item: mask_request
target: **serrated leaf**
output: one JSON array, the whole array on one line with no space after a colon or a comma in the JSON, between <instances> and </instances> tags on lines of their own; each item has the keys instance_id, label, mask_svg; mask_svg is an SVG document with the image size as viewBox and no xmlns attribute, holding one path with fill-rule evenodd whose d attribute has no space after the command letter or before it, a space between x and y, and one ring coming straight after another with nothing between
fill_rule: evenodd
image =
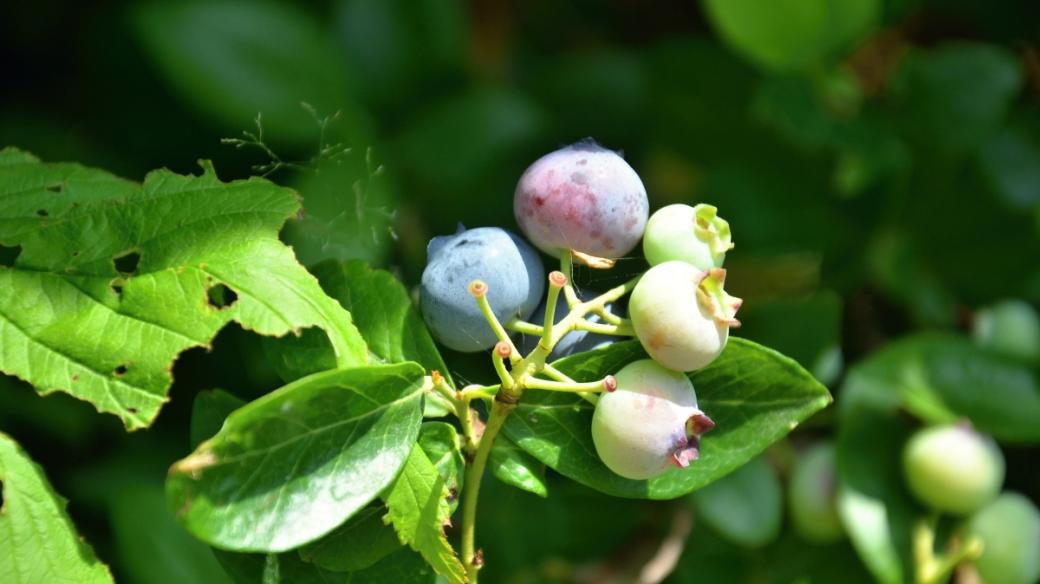
<instances>
[{"instance_id":1,"label":"serrated leaf","mask_svg":"<svg viewBox=\"0 0 1040 584\"><path fill-rule=\"evenodd\" d=\"M505 483L546 498L548 493L545 481L545 465L522 450L505 435L499 435L493 444L489 458L488 467L496 478Z\"/></svg>"},{"instance_id":2,"label":"serrated leaf","mask_svg":"<svg viewBox=\"0 0 1040 584\"><path fill-rule=\"evenodd\" d=\"M100 411L118 415L130 431L150 425L167 399L173 361L184 349L207 345L224 324L234 321L259 334L280 336L309 327L319 327L328 336L340 367L362 365L368 359L364 343L345 309L322 292L316 280L297 263L291 249L276 239L281 225L300 208L295 193L259 178L222 183L209 163L204 163L202 176L178 175L163 169L149 174L141 186L77 164L43 164L9 154L0 170L0 245L22 247L13 268L0 266L0 371L28 380L42 394L61 390L93 404ZM227 290L232 303L214 306L209 293Z\"/></svg>"},{"instance_id":3,"label":"serrated leaf","mask_svg":"<svg viewBox=\"0 0 1040 584\"><path fill-rule=\"evenodd\" d=\"M455 511L461 492L463 479L465 471L465 462L461 449L460 439L454 426L446 422L424 422L420 430L418 444L435 467L442 478L449 495L449 515Z\"/></svg>"},{"instance_id":4,"label":"serrated leaf","mask_svg":"<svg viewBox=\"0 0 1040 584\"><path fill-rule=\"evenodd\" d=\"M98 560L90 546L81 539L66 511L66 500L55 492L40 467L34 463L12 438L0 432L0 486L2 493L0 512L0 575L0 581L11 584L35 584L43 582L110 583L115 582L107 567Z\"/></svg>"},{"instance_id":5,"label":"serrated leaf","mask_svg":"<svg viewBox=\"0 0 1040 584\"><path fill-rule=\"evenodd\" d=\"M648 481L635 481L615 475L598 459L591 435L592 405L578 397L567 393L530 391L526 393L515 411L506 421L503 430L517 445L561 474L608 494L625 497L660 499L675 498L704 486L738 468L788 433L801 422L831 402L830 393L795 362L772 350L740 338L731 338L722 355L706 368L689 375L698 394L699 407L716 421L717 427L702 440L700 458L687 469L672 469ZM622 366L647 356L637 341L627 341L555 362L556 367L579 381L592 381L617 372Z\"/></svg>"},{"instance_id":6,"label":"serrated leaf","mask_svg":"<svg viewBox=\"0 0 1040 584\"><path fill-rule=\"evenodd\" d=\"M450 512L446 500L448 495L444 479L422 449L418 446L413 448L402 470L384 499L388 508L387 520L393 525L401 540L420 553L436 572L453 584L467 582L465 569L446 537L445 529L450 520Z\"/></svg>"},{"instance_id":7,"label":"serrated leaf","mask_svg":"<svg viewBox=\"0 0 1040 584\"><path fill-rule=\"evenodd\" d=\"M369 267L365 262L356 260L347 262L327 261L314 266L312 270L327 294L339 301L342 306L354 316L354 322L373 355L388 363L411 361L417 362L429 371L437 370L452 384L449 371L420 315L403 284L389 272ZM291 339L288 345L275 350L268 342L268 350L281 355L283 371L294 377L326 369L333 358L327 344L320 346L313 342L303 343ZM436 393L428 395L426 408L428 416L442 416L453 410Z\"/></svg>"},{"instance_id":8,"label":"serrated leaf","mask_svg":"<svg viewBox=\"0 0 1040 584\"><path fill-rule=\"evenodd\" d=\"M920 334L890 344L860 363L851 370L845 384L846 391L854 391L877 409L903 408L931 423L951 423L963 417L969 419L976 428L1004 442L1033 443L1040 441L1040 383L1035 372L1022 363L981 348L964 337L940 334Z\"/></svg>"},{"instance_id":9,"label":"serrated leaf","mask_svg":"<svg viewBox=\"0 0 1040 584\"><path fill-rule=\"evenodd\" d=\"M394 479L416 441L421 419L421 405L425 382L422 368L413 363L327 371L295 381L231 413L218 434L200 445L192 455L172 465L167 482L168 504L189 531L209 544L229 550L281 552L314 541L333 530L379 495Z\"/></svg>"}]
</instances>

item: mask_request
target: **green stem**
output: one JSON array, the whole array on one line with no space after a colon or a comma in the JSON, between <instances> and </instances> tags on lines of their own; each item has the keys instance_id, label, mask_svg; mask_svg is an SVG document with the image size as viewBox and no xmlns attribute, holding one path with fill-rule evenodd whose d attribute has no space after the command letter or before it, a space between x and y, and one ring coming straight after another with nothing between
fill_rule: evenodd
<instances>
[{"instance_id":1,"label":"green stem","mask_svg":"<svg viewBox=\"0 0 1040 584\"><path fill-rule=\"evenodd\" d=\"M611 387L616 387L616 383L611 376L604 380L589 382L561 381L553 381L536 378L528 378L525 383L526 388L540 389L550 391L580 393L586 392L595 393L607 391L611 391Z\"/></svg>"},{"instance_id":2,"label":"green stem","mask_svg":"<svg viewBox=\"0 0 1040 584\"><path fill-rule=\"evenodd\" d=\"M513 362L519 361L520 357L516 348L513 342L493 311L485 294L474 296L483 315L499 340L508 344L512 350L510 358Z\"/></svg>"},{"instance_id":3,"label":"green stem","mask_svg":"<svg viewBox=\"0 0 1040 584\"><path fill-rule=\"evenodd\" d=\"M956 566L965 561L970 561L978 558L983 551L983 543L979 538L971 537L959 544L954 542L945 553L936 555L935 550L935 526L937 522L936 518L920 521L915 527L913 533L913 555L915 563L915 584L940 584L947 581Z\"/></svg>"},{"instance_id":4,"label":"green stem","mask_svg":"<svg viewBox=\"0 0 1040 584\"><path fill-rule=\"evenodd\" d=\"M577 322L575 326L576 329L592 332L598 334L621 336L634 336L635 332L630 322L618 324L594 323L583 319Z\"/></svg>"},{"instance_id":5,"label":"green stem","mask_svg":"<svg viewBox=\"0 0 1040 584\"><path fill-rule=\"evenodd\" d=\"M563 290L569 308L573 309L576 305L580 304L580 300L573 286L573 259L569 250L561 252L561 271L566 277L567 281Z\"/></svg>"},{"instance_id":6,"label":"green stem","mask_svg":"<svg viewBox=\"0 0 1040 584\"><path fill-rule=\"evenodd\" d=\"M462 558L467 574L469 584L478 584L478 573L483 559L478 558L475 547L475 521L480 485L494 440L508 415L516 406L495 399L492 405L484 433L471 463L466 469L463 488L463 511L461 531L462 537Z\"/></svg>"},{"instance_id":7,"label":"green stem","mask_svg":"<svg viewBox=\"0 0 1040 584\"><path fill-rule=\"evenodd\" d=\"M576 383L573 379L549 364L545 364L541 372L558 381L566 383ZM593 405L597 404L599 398L597 394L582 392L577 394L585 400Z\"/></svg>"},{"instance_id":8,"label":"green stem","mask_svg":"<svg viewBox=\"0 0 1040 584\"><path fill-rule=\"evenodd\" d=\"M523 334L538 336L540 337L543 333L543 327L539 325L518 319L513 319L506 323L505 328L509 330Z\"/></svg>"}]
</instances>

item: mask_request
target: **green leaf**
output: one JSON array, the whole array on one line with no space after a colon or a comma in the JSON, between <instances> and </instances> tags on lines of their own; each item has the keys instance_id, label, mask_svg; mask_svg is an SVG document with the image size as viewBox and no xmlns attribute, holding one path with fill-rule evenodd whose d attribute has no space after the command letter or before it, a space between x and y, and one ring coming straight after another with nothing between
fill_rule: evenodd
<instances>
[{"instance_id":1,"label":"green leaf","mask_svg":"<svg viewBox=\"0 0 1040 584\"><path fill-rule=\"evenodd\" d=\"M925 151L948 155L961 154L976 147L998 129L1022 85L1021 70L1017 57L1007 49L983 44L958 43L945 45L930 51L912 51L905 57L892 81L892 90L907 131Z\"/></svg>"},{"instance_id":2,"label":"green leaf","mask_svg":"<svg viewBox=\"0 0 1040 584\"><path fill-rule=\"evenodd\" d=\"M816 64L861 38L874 26L880 15L881 3L877 0L776 0L764 3L753 0L708 0L704 5L713 25L726 42L736 51L763 68L774 71L789 71L803 69Z\"/></svg>"},{"instance_id":3,"label":"green leaf","mask_svg":"<svg viewBox=\"0 0 1040 584\"><path fill-rule=\"evenodd\" d=\"M30 381L42 395L61 390L93 404L99 411L116 414L131 431L150 425L165 402L171 380L171 363L184 349L208 345L222 327L233 320L257 334L281 336L310 327L321 328L330 340L340 367L363 365L368 357L364 344L345 309L322 292L316 280L297 263L291 249L276 239L282 223L300 209L296 194L260 178L222 183L209 163L204 162L202 176L184 176L161 170L150 173L141 186L77 164L42 164L34 161L0 164L0 245L22 247L13 268L0 266L0 334L5 349L0 355L0 371ZM226 303L214 303L215 292L224 292Z\"/></svg>"},{"instance_id":4,"label":"green leaf","mask_svg":"<svg viewBox=\"0 0 1040 584\"><path fill-rule=\"evenodd\" d=\"M113 489L109 505L109 519L116 548L128 581L140 584L182 584L192 582L211 584L224 584L230 581L207 546L192 537L177 523L167 507L161 483L152 480L145 483L125 482Z\"/></svg>"},{"instance_id":5,"label":"green leaf","mask_svg":"<svg viewBox=\"0 0 1040 584\"><path fill-rule=\"evenodd\" d=\"M696 490L718 479L746 463L831 401L828 391L792 360L772 350L740 338L731 338L722 355L706 368L689 375L698 394L699 405L718 425L703 439L700 459L688 469L674 469L647 481L634 481L617 476L601 462L596 454L590 431L593 406L578 397L566 393L529 391L504 426L504 433L520 447L563 475L608 494L625 497L671 499ZM618 371L622 366L647 356L637 341L626 341L598 350L567 358L553 365L578 380L590 381Z\"/></svg>"},{"instance_id":6,"label":"green leaf","mask_svg":"<svg viewBox=\"0 0 1040 584\"><path fill-rule=\"evenodd\" d=\"M1017 123L1009 124L984 143L979 152L980 170L991 187L1009 207L1021 209L1040 208L1040 139L1036 129L1032 134L1028 130L1027 120L1016 120Z\"/></svg>"},{"instance_id":7,"label":"green leaf","mask_svg":"<svg viewBox=\"0 0 1040 584\"><path fill-rule=\"evenodd\" d=\"M329 261L314 266L312 270L327 294L336 299L351 314L371 353L383 361L393 363L408 361L417 362L429 371L438 371L452 384L449 371L420 315L403 284L387 271L372 268L362 261L335 262ZM327 369L334 358L324 338L310 341L268 341L268 349L282 358L283 371L295 377ZM442 416L453 410L437 393L431 392L427 397L426 413L430 417Z\"/></svg>"},{"instance_id":8,"label":"green leaf","mask_svg":"<svg viewBox=\"0 0 1040 584\"><path fill-rule=\"evenodd\" d=\"M846 391L855 391L877 408L903 408L931 423L949 423L963 417L969 419L976 428L1004 442L1023 443L1040 443L1040 388L1036 373L1022 363L981 348L964 337L939 334L920 334L890 344L853 368L846 381Z\"/></svg>"},{"instance_id":9,"label":"green leaf","mask_svg":"<svg viewBox=\"0 0 1040 584\"><path fill-rule=\"evenodd\" d=\"M413 363L322 372L296 381L231 413L218 434L200 445L192 455L174 464L167 481L167 498L170 506L191 533L209 544L229 550L281 552L315 540L330 532L378 496L392 481L414 445L419 431L424 383L423 370Z\"/></svg>"},{"instance_id":10,"label":"green leaf","mask_svg":"<svg viewBox=\"0 0 1040 584\"><path fill-rule=\"evenodd\" d=\"M220 389L202 391L197 394L193 403L190 425L190 444L193 449L198 447L202 442L218 433L227 417L235 410L245 405L246 401L230 393Z\"/></svg>"},{"instance_id":11,"label":"green leaf","mask_svg":"<svg viewBox=\"0 0 1040 584\"><path fill-rule=\"evenodd\" d=\"M362 124L358 109L350 100L349 83L345 68L329 35L314 18L293 4L239 0L196 1L142 4L134 7L133 21L140 44L156 66L157 72L192 105L233 131L249 128L258 112L263 113L265 129L277 138L302 143L318 139L318 127L299 104L307 101L324 114L341 110L346 118L344 135L356 136Z\"/></svg>"},{"instance_id":12,"label":"green leaf","mask_svg":"<svg viewBox=\"0 0 1040 584\"><path fill-rule=\"evenodd\" d=\"M838 478L837 501L839 514L853 544L860 556L877 580L886 584L900 584L909 580L910 552L910 534L914 520L922 511L916 508L903 484L901 453L904 442L912 430L910 424L894 415L894 411L880 407L864 389L848 386L843 389L841 413L837 443Z\"/></svg>"},{"instance_id":13,"label":"green leaf","mask_svg":"<svg viewBox=\"0 0 1040 584\"><path fill-rule=\"evenodd\" d=\"M447 503L448 492L444 480L423 449L417 446L413 448L400 474L384 499L389 510L387 517L394 527L402 541L421 554L434 570L453 584L466 581L465 569L448 540L444 530L450 523L450 513Z\"/></svg>"},{"instance_id":14,"label":"green leaf","mask_svg":"<svg viewBox=\"0 0 1040 584\"><path fill-rule=\"evenodd\" d=\"M366 507L328 535L300 549L300 557L305 561L314 564L321 569L339 572L349 572L362 570L371 566L382 559L402 548L402 544L393 528L382 520L386 514L386 508L381 504L373 504Z\"/></svg>"},{"instance_id":15,"label":"green leaf","mask_svg":"<svg viewBox=\"0 0 1040 584\"><path fill-rule=\"evenodd\" d=\"M33 462L12 438L0 432L0 486L2 493L0 512L0 575L0 581L12 584L34 584L42 582L110 583L114 581L107 567L97 559L89 545L80 538L65 509L66 502L49 484L41 468Z\"/></svg>"},{"instance_id":16,"label":"green leaf","mask_svg":"<svg viewBox=\"0 0 1040 584\"><path fill-rule=\"evenodd\" d=\"M463 479L465 471L465 462L461 449L460 439L454 426L446 422L424 422L420 430L418 444L436 468L449 492L449 509L453 513L458 503L458 496L461 492Z\"/></svg>"},{"instance_id":17,"label":"green leaf","mask_svg":"<svg viewBox=\"0 0 1040 584\"><path fill-rule=\"evenodd\" d=\"M499 435L493 443L489 459L488 466L494 476L505 483L546 498L548 493L545 481L545 465L522 450L511 440L504 435Z\"/></svg>"},{"instance_id":18,"label":"green leaf","mask_svg":"<svg viewBox=\"0 0 1040 584\"><path fill-rule=\"evenodd\" d=\"M234 553L214 550L220 563L237 584L352 584L434 584L438 577L423 560L421 556L407 549L402 549L364 569L351 572L339 572L326 570L304 561L295 552L266 555Z\"/></svg>"},{"instance_id":19,"label":"green leaf","mask_svg":"<svg viewBox=\"0 0 1040 584\"><path fill-rule=\"evenodd\" d=\"M728 539L739 545L747 547L760 547L776 539L779 534L783 506L780 483L775 472L764 458L760 456L721 479L693 493L690 500L696 505L697 517Z\"/></svg>"}]
</instances>

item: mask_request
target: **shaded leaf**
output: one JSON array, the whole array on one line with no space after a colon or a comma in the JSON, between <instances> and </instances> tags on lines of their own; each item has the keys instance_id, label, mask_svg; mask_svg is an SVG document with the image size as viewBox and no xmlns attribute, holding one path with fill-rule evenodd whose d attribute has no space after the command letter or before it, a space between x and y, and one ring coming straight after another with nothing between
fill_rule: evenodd
<instances>
[{"instance_id":1,"label":"shaded leaf","mask_svg":"<svg viewBox=\"0 0 1040 584\"><path fill-rule=\"evenodd\" d=\"M609 470L596 455L590 429L593 407L577 396L555 392L528 391L514 413L507 420L502 431L520 447L563 475L611 495L657 499L670 499L697 490L743 465L832 400L828 391L792 360L769 349L740 338L731 338L722 355L706 368L689 375L698 394L699 407L714 419L718 426L703 439L700 459L687 469L672 469L648 481L636 481L620 477ZM583 381L595 380L616 372L627 363L647 357L637 341L628 341L558 361L555 365L570 376Z\"/></svg>"},{"instance_id":2,"label":"shaded leaf","mask_svg":"<svg viewBox=\"0 0 1040 584\"><path fill-rule=\"evenodd\" d=\"M326 570L302 560L296 553L274 554L265 555L236 553L213 550L222 566L237 584L366 584L434 584L437 580L436 575L417 553L403 548L364 569L351 572L339 572Z\"/></svg>"},{"instance_id":3,"label":"shaded leaf","mask_svg":"<svg viewBox=\"0 0 1040 584\"><path fill-rule=\"evenodd\" d=\"M153 171L141 186L77 164L32 162L0 164L0 244L23 248L12 269L0 266L0 371L28 380L42 394L61 390L94 404L99 411L118 415L129 430L149 426L168 397L172 361L185 349L207 345L222 327L232 320L259 334L280 336L309 327L320 327L329 338L340 367L360 365L368 359L363 340L340 305L322 293L317 281L296 262L291 249L277 240L279 227L300 208L294 192L261 179L221 183L211 164L204 162L202 176L178 175L165 170ZM235 294L232 304L213 306L208 291L219 287Z\"/></svg>"},{"instance_id":4,"label":"shaded leaf","mask_svg":"<svg viewBox=\"0 0 1040 584\"><path fill-rule=\"evenodd\" d=\"M412 363L322 372L296 381L231 413L218 434L200 445L192 455L172 465L167 482L167 498L171 508L194 536L221 548L246 551L284 551L315 540L333 530L379 495L401 468L419 433L424 380L422 368Z\"/></svg>"},{"instance_id":5,"label":"shaded leaf","mask_svg":"<svg viewBox=\"0 0 1040 584\"><path fill-rule=\"evenodd\" d=\"M783 505L780 482L775 472L762 456L752 460L732 473L692 494L691 499L695 504L699 519L710 525L713 529L738 545L749 547L759 547L772 541L779 536Z\"/></svg>"},{"instance_id":6,"label":"shaded leaf","mask_svg":"<svg viewBox=\"0 0 1040 584\"><path fill-rule=\"evenodd\" d=\"M342 525L326 536L300 549L299 554L304 561L311 563L324 570L339 572L359 571L369 567L389 555L402 548L402 544L392 526L386 524L383 519L386 514L386 509L380 502L364 508Z\"/></svg>"},{"instance_id":7,"label":"shaded leaf","mask_svg":"<svg viewBox=\"0 0 1040 584\"><path fill-rule=\"evenodd\" d=\"M0 433L0 487L2 491L0 516L0 581L13 584L36 584L42 582L113 583L113 578L107 567L97 559L92 549L79 536L66 511L66 500L55 492L42 471L10 437Z\"/></svg>"},{"instance_id":8,"label":"shaded leaf","mask_svg":"<svg viewBox=\"0 0 1040 584\"><path fill-rule=\"evenodd\" d=\"M207 1L196 0L176 3L152 3L135 6L134 21L139 42L169 84L198 109L232 130L251 128L252 119L261 111L265 126L276 138L301 142L317 139L318 128L299 104L306 101L324 113L344 110L348 135L355 134L361 124L356 106L349 102L349 80L334 43L316 20L295 5L265 1L229 0Z\"/></svg>"},{"instance_id":9,"label":"shaded leaf","mask_svg":"<svg viewBox=\"0 0 1040 584\"><path fill-rule=\"evenodd\" d=\"M220 389L205 390L197 394L193 403L190 425L190 444L192 449L197 448L199 444L218 433L227 417L235 410L245 405L246 401L230 393Z\"/></svg>"},{"instance_id":10,"label":"shaded leaf","mask_svg":"<svg viewBox=\"0 0 1040 584\"><path fill-rule=\"evenodd\" d=\"M505 435L499 435L493 444L488 463L488 467L494 476L505 483L546 498L548 493L545 481L545 465L521 449Z\"/></svg>"},{"instance_id":11,"label":"shaded leaf","mask_svg":"<svg viewBox=\"0 0 1040 584\"><path fill-rule=\"evenodd\" d=\"M931 423L949 423L963 417L969 419L976 428L1004 442L1037 443L1040 439L1040 386L1035 372L1020 362L983 349L964 337L939 334L920 334L890 344L856 366L845 381L847 390L856 392L877 408L903 408Z\"/></svg>"}]
</instances>

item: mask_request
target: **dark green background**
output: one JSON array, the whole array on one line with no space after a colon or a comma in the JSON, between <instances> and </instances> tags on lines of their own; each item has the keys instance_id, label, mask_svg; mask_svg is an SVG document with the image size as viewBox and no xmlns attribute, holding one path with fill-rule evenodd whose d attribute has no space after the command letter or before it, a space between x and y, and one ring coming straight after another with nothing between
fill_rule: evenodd
<instances>
[{"instance_id":1,"label":"dark green background","mask_svg":"<svg viewBox=\"0 0 1040 584\"><path fill-rule=\"evenodd\" d=\"M839 347L846 366L912 330L970 331L975 309L1004 298L1040 301L1040 6L1031 2L879 0L877 20L852 38L782 71L759 66L721 38L698 2L373 0L288 3L234 1L181 3L39 1L9 5L0 24L0 144L21 146L46 160L75 160L137 179L156 167L197 173L197 158L211 158L223 179L246 177L264 155L221 144L220 138L239 136L262 108L268 144L288 159L306 159L314 153L319 131L297 102L311 102L322 114L343 111L327 138L354 148L339 166L325 165L318 174L286 170L270 178L301 190L307 215L284 233L305 262L362 257L416 284L429 237L454 231L456 224L513 226L511 193L520 174L539 155L589 135L624 154L646 183L652 208L675 202L711 202L731 222L737 246L728 257L729 289L745 299L743 335L789 353L836 390L842 382ZM206 549L193 543L165 513L160 494L167 465L187 452L190 401L203 388L221 387L250 399L278 385L254 338L234 328L220 334L212 352L189 351L176 364L172 399L153 429L126 436L117 421L63 395L39 399L29 387L0 377L0 425L43 464L84 534L123 582L182 582L215 576ZM626 561L625 551L656 540L675 506L611 500L549 475L551 498L544 501L489 480L479 538L487 550L489 582L535 582L580 574L585 562ZM766 549L744 552L697 523L675 581L829 581L833 577L869 579L848 545L815 548L788 532ZM1004 447L1009 463L1008 487L1040 498L1036 448ZM829 409L768 455L782 472L794 448L833 433L834 413ZM484 359L447 356L462 380L489 381L491 372ZM606 286L621 275L581 272L579 285ZM368 148L383 173L370 178L364 157ZM642 269L640 256L622 260L620 273Z\"/></svg>"}]
</instances>

